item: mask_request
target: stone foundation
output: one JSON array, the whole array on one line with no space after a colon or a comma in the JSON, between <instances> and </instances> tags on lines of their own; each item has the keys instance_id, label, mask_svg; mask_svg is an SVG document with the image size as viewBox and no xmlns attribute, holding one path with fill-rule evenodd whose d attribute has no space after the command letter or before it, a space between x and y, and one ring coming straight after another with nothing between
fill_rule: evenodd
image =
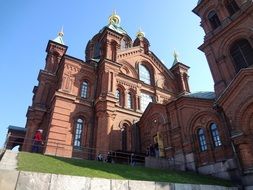
<instances>
[{"instance_id":1,"label":"stone foundation","mask_svg":"<svg viewBox=\"0 0 253 190\"><path fill-rule=\"evenodd\" d=\"M14 171L8 171L8 175L0 175L0 189L9 190L46 190L73 190L71 189L80 190L135 190L139 190L143 189L148 190L191 190L195 189L202 190L235 190L239 188L233 187L229 187L206 185L179 184L166 183L160 182L140 181L130 180L117 180L109 179L95 178L72 176L62 175L39 173L32 172L28 172L20 171L22 172ZM0 174L4 174L5 171L0 171Z\"/></svg>"}]
</instances>

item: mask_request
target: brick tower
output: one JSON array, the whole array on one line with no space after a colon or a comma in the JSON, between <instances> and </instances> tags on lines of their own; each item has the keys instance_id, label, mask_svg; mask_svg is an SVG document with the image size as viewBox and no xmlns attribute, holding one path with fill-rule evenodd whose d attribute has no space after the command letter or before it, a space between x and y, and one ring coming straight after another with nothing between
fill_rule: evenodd
<instances>
[{"instance_id":1,"label":"brick tower","mask_svg":"<svg viewBox=\"0 0 253 190\"><path fill-rule=\"evenodd\" d=\"M197 7L192 11L195 13L201 18L201 25L205 32L204 43L198 48L205 53L213 77L216 96L216 100L215 105L218 111L222 114L226 121L225 126L227 127L235 152L238 157L243 183L246 184L252 185L253 177L253 122L252 118L253 114L253 44L253 32L252 28L253 24L253 4L252 0L215 0L211 1L205 0L199 0Z\"/></svg>"}]
</instances>

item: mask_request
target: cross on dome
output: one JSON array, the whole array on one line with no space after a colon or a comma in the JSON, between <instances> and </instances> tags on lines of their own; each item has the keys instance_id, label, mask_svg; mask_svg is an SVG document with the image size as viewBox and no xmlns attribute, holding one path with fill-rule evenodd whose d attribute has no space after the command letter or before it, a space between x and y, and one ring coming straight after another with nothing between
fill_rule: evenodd
<instances>
[{"instance_id":1,"label":"cross on dome","mask_svg":"<svg viewBox=\"0 0 253 190\"><path fill-rule=\"evenodd\" d=\"M179 62L180 62L178 58L179 56L179 54L174 50L173 54L174 58L173 66Z\"/></svg>"}]
</instances>

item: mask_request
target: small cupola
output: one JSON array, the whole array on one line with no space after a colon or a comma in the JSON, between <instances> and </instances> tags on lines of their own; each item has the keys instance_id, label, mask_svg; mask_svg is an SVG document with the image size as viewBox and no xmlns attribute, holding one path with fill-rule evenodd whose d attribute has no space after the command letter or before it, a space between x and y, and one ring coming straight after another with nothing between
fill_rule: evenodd
<instances>
[{"instance_id":1,"label":"small cupola","mask_svg":"<svg viewBox=\"0 0 253 190\"><path fill-rule=\"evenodd\" d=\"M58 35L53 41L63 45L65 45L63 39L64 34L63 29L63 28L62 26L60 33L59 31Z\"/></svg>"},{"instance_id":2,"label":"small cupola","mask_svg":"<svg viewBox=\"0 0 253 190\"><path fill-rule=\"evenodd\" d=\"M139 29L136 35L136 39L134 41L133 46L139 46L144 49L144 53L146 53L146 55L149 51L149 47L150 45L149 41L145 38L145 33L140 29Z\"/></svg>"},{"instance_id":3,"label":"small cupola","mask_svg":"<svg viewBox=\"0 0 253 190\"><path fill-rule=\"evenodd\" d=\"M188 69L191 68L181 62L179 59L178 52L177 54L174 50L173 57L174 55L174 60L172 66L170 70L174 75L177 83L178 92L181 93L189 93L190 91L188 80L189 76L188 75Z\"/></svg>"}]
</instances>

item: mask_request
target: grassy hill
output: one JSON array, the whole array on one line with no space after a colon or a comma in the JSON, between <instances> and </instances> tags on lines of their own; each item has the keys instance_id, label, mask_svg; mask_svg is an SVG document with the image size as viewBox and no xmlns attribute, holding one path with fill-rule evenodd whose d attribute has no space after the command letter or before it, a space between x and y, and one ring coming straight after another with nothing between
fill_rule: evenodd
<instances>
[{"instance_id":1,"label":"grassy hill","mask_svg":"<svg viewBox=\"0 0 253 190\"><path fill-rule=\"evenodd\" d=\"M191 172L182 172L166 170L162 170L147 168L140 166L132 166L126 165L105 163L96 161L85 160L56 157L24 152L20 152L18 155L18 170L38 172L59 174L80 176L93 177L112 179L118 179L141 180L149 181L166 182L177 183L200 184L209 184L226 186L230 186L232 185L230 181L222 180L208 176L199 175Z\"/></svg>"}]
</instances>

